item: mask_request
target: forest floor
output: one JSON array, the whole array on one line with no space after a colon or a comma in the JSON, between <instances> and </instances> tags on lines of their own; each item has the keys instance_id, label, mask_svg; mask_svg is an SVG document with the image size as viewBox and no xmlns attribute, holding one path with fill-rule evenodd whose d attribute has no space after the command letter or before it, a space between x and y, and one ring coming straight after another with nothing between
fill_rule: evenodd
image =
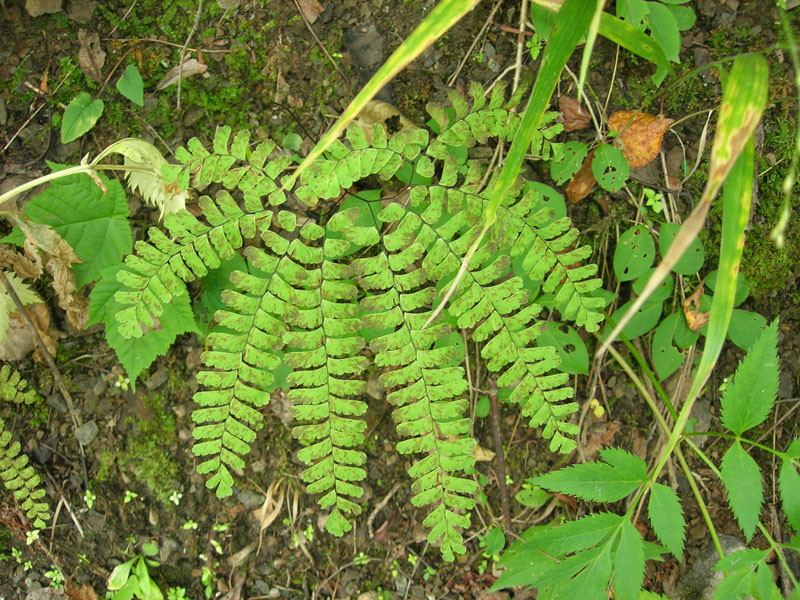
<instances>
[{"instance_id":1,"label":"forest floor","mask_svg":"<svg viewBox=\"0 0 800 600\"><path fill-rule=\"evenodd\" d=\"M195 334L181 336L167 355L159 359L132 389L100 330L71 331L50 293L48 300L61 335L55 360L71 392L80 421L97 425L86 445L85 470L94 500L86 505L83 468L70 415L46 366L29 356L13 365L47 401L35 414L6 420L46 480L49 502L58 519L32 545L25 545L30 524L21 517L7 493L0 493L0 598L37 600L66 597L84 600L102 596L113 566L140 553L143 542L156 543L160 565L149 571L162 588L183 587L191 599L323 598L382 599L423 598L530 598L526 591L486 592L496 577L495 558L483 544L486 532L502 523L494 460L478 462L486 497L474 512L466 556L449 565L427 543L422 512L411 507L406 458L395 453L396 433L380 391L371 398L365 509L352 533L338 540L320 530L321 510L303 491L285 394L277 391L265 412L268 418L232 496L221 501L207 489L191 452L191 414L203 343ZM28 1L29 10L51 10L33 17L20 0L4 0L0 16L0 192L49 171L46 161L73 164L120 138L138 135L154 142L166 156L195 136L207 144L219 124L250 129L256 137L282 141L297 133L306 152L339 114L369 75L435 5L432 0L368 1L207 0L199 13L197 0ZM771 320L780 317L781 385L776 413L758 435L781 450L796 431L800 364L800 248L797 204L787 233L788 247L779 253L768 240L782 200L780 186L791 157L797 104L789 56L773 47L782 37L773 1L699 0L692 2L698 22L684 37L678 73L691 76L659 90L651 84L652 67L601 40L593 57L587 85L608 111L634 109L659 92L648 110L680 121L665 138L664 155L682 146L696 155L709 110L718 107L721 88L717 69L694 73L691 69L748 50L765 51L771 67L770 105L757 134L760 179L743 269L752 289L746 306ZM506 1L490 16L495 3L486 0L399 76L381 96L414 123L426 123L425 103L444 101L448 85L462 90L470 80L488 85L515 62L519 2ZM579 404L599 396L607 402L603 417L583 411L580 452L586 460L611 443L651 458L658 447L652 419L632 384L615 364L605 363L592 366L592 377L573 378ZM533 524L584 515L589 507L570 498L551 498L538 510L524 507L513 499L528 478L561 463L510 408L501 408L513 520L509 541ZM570 214L607 275L616 237L637 212L630 202L596 194L570 207ZM684 479L675 477L688 521L686 561L649 564L646 574L647 589L668 594L711 541ZM92 132L67 145L60 144L58 125L64 106L81 90L105 99L106 111ZM742 538L719 483L703 463L691 464L719 532ZM736 347L726 348L696 415L714 429L719 413L719 389L743 355ZM145 102L142 110L125 100L108 84L132 58L145 80ZM201 71L183 79L179 110L176 84L156 91L157 83L178 64L182 52L198 61ZM129 199L136 238L159 217L132 194ZM775 464L758 454L766 489L766 522L776 502ZM719 212L713 212L704 240L711 265L719 242ZM494 448L489 419L476 419L474 434L481 447ZM66 591L50 586L55 563L70 581ZM705 163L685 189L698 197ZM574 84L565 77L557 93L575 95ZM706 450L717 462L724 448L709 441ZM266 498L281 507L267 524ZM646 182L659 174L645 170L635 175Z\"/></svg>"}]
</instances>

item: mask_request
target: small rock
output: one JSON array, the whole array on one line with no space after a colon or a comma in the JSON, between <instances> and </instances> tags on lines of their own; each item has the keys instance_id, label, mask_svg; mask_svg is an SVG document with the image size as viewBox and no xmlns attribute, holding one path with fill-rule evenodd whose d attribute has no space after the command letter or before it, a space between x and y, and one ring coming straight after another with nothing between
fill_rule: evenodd
<instances>
[{"instance_id":1,"label":"small rock","mask_svg":"<svg viewBox=\"0 0 800 600\"><path fill-rule=\"evenodd\" d=\"M719 556L713 544L708 544L698 555L693 565L680 579L676 587L681 598L696 598L700 600L711 600L718 585L725 577L724 573L713 568L719 560ZM738 539L732 536L721 534L719 538L724 554L727 555L747 548L747 546Z\"/></svg>"},{"instance_id":2,"label":"small rock","mask_svg":"<svg viewBox=\"0 0 800 600\"><path fill-rule=\"evenodd\" d=\"M173 539L168 537L164 537L161 541L159 548L159 560L163 563L167 562L170 555L176 551L179 547L178 543Z\"/></svg>"},{"instance_id":3,"label":"small rock","mask_svg":"<svg viewBox=\"0 0 800 600\"><path fill-rule=\"evenodd\" d=\"M85 423L75 430L75 438L84 446L88 445L96 438L99 429L95 421L92 420Z\"/></svg>"},{"instance_id":4,"label":"small rock","mask_svg":"<svg viewBox=\"0 0 800 600\"><path fill-rule=\"evenodd\" d=\"M89 22L97 5L97 3L92 0L72 0L68 3L66 11L68 18L79 23L84 24Z\"/></svg>"},{"instance_id":5,"label":"small rock","mask_svg":"<svg viewBox=\"0 0 800 600\"><path fill-rule=\"evenodd\" d=\"M369 592L365 592L358 595L357 600L378 600L379 597L377 592L373 591L367 591Z\"/></svg>"},{"instance_id":6,"label":"small rock","mask_svg":"<svg viewBox=\"0 0 800 600\"><path fill-rule=\"evenodd\" d=\"M54 393L47 397L47 404L62 414L66 414L68 411L67 407L58 393Z\"/></svg>"},{"instance_id":7,"label":"small rock","mask_svg":"<svg viewBox=\"0 0 800 600\"><path fill-rule=\"evenodd\" d=\"M108 388L108 383L104 378L99 378L92 388L94 394L98 397L102 396L106 392Z\"/></svg>"},{"instance_id":8,"label":"small rock","mask_svg":"<svg viewBox=\"0 0 800 600\"><path fill-rule=\"evenodd\" d=\"M784 399L794 397L794 383L792 375L785 371L781 371L779 376L778 397Z\"/></svg>"},{"instance_id":9,"label":"small rock","mask_svg":"<svg viewBox=\"0 0 800 600\"><path fill-rule=\"evenodd\" d=\"M60 12L62 3L62 0L26 0L25 10L33 17L36 17L44 14L48 14Z\"/></svg>"},{"instance_id":10,"label":"small rock","mask_svg":"<svg viewBox=\"0 0 800 600\"><path fill-rule=\"evenodd\" d=\"M237 496L238 501L247 508L253 510L261 506L264 501L264 496L259 493L253 492L249 490L242 490Z\"/></svg>"},{"instance_id":11,"label":"small rock","mask_svg":"<svg viewBox=\"0 0 800 600\"><path fill-rule=\"evenodd\" d=\"M167 382L168 376L166 370L163 366L159 366L155 373L144 383L147 389L151 391L156 389L162 385Z\"/></svg>"}]
</instances>

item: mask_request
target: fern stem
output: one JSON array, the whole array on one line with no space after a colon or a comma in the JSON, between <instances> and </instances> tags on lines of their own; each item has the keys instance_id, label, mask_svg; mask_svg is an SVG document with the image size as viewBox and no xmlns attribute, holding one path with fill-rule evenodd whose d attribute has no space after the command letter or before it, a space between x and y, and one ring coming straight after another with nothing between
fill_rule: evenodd
<instances>
[{"instance_id":1,"label":"fern stem","mask_svg":"<svg viewBox=\"0 0 800 600\"><path fill-rule=\"evenodd\" d=\"M500 425L499 413L497 395L497 380L493 378L490 383L489 397L490 403L490 413L497 464L497 468L498 486L499 490L505 530L510 532L512 525L510 507L506 483L506 474L503 447L503 440Z\"/></svg>"},{"instance_id":2,"label":"fern stem","mask_svg":"<svg viewBox=\"0 0 800 600\"><path fill-rule=\"evenodd\" d=\"M68 391L58 368L40 336L30 316L23 305L19 297L3 271L0 269L0 281L13 301L17 311L21 314L32 334L34 340L52 373L68 407L73 424L76 430L81 426L80 420L78 419L71 396ZM85 456L83 445L76 437L79 446L81 457L82 472L84 480L85 489L89 489L88 478Z\"/></svg>"}]
</instances>

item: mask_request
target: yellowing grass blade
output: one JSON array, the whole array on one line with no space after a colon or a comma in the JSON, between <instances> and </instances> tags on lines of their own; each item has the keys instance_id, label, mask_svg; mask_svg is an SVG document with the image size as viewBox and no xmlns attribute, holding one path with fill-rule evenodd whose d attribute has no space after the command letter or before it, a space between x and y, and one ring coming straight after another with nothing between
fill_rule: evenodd
<instances>
[{"instance_id":1,"label":"yellowing grass blade","mask_svg":"<svg viewBox=\"0 0 800 600\"><path fill-rule=\"evenodd\" d=\"M290 189L297 179L330 145L344 130L374 96L397 74L439 38L467 13L475 7L480 0L442 0L424 20L394 52L354 98L330 130L319 141L291 176L283 182L283 189Z\"/></svg>"},{"instance_id":2,"label":"yellowing grass blade","mask_svg":"<svg viewBox=\"0 0 800 600\"><path fill-rule=\"evenodd\" d=\"M712 149L708 180L701 198L696 208L683 224L668 252L651 276L642 292L598 350L597 354L602 355L639 309L666 277L698 234L704 224L711 204L746 143L750 138L765 108L768 85L768 69L766 61L761 55L748 54L737 57L725 82L716 135Z\"/></svg>"},{"instance_id":3,"label":"yellowing grass blade","mask_svg":"<svg viewBox=\"0 0 800 600\"><path fill-rule=\"evenodd\" d=\"M705 346L693 383L662 454L650 478L650 483L654 482L683 434L694 403L717 361L724 343L731 317L745 237L744 233L749 220L754 176L754 145L752 134L746 141L725 183L723 194L723 212L722 235L717 283L713 297Z\"/></svg>"}]
</instances>

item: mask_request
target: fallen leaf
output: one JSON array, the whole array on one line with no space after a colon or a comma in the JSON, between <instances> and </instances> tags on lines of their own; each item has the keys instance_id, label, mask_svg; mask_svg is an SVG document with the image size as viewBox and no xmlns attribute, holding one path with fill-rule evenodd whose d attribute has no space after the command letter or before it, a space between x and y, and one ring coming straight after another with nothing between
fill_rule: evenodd
<instances>
[{"instance_id":1,"label":"fallen leaf","mask_svg":"<svg viewBox=\"0 0 800 600\"><path fill-rule=\"evenodd\" d=\"M300 11L309 24L313 24L324 10L321 4L316 0L297 0L298 7Z\"/></svg>"},{"instance_id":2,"label":"fallen leaf","mask_svg":"<svg viewBox=\"0 0 800 600\"><path fill-rule=\"evenodd\" d=\"M611 444L615 435L621 428L621 423L617 421L607 422L601 421L592 425L586 445L584 447L584 456L587 461L593 460L596 456L599 450Z\"/></svg>"},{"instance_id":3,"label":"fallen leaf","mask_svg":"<svg viewBox=\"0 0 800 600\"><path fill-rule=\"evenodd\" d=\"M82 70L87 77L97 82L103 82L103 70L106 54L100 45L99 35L95 32L90 33L83 29L78 30L78 37L80 44L80 48L78 54L78 59Z\"/></svg>"},{"instance_id":4,"label":"fallen leaf","mask_svg":"<svg viewBox=\"0 0 800 600\"><path fill-rule=\"evenodd\" d=\"M84 584L79 589L76 584L69 582L66 587L66 593L69 600L97 600L98 596L94 589L88 585Z\"/></svg>"},{"instance_id":5,"label":"fallen leaf","mask_svg":"<svg viewBox=\"0 0 800 600\"><path fill-rule=\"evenodd\" d=\"M62 0L26 0L25 9L33 18L41 15L60 12L62 3Z\"/></svg>"},{"instance_id":6,"label":"fallen leaf","mask_svg":"<svg viewBox=\"0 0 800 600\"><path fill-rule=\"evenodd\" d=\"M495 452L479 445L477 445L473 451L472 454L476 461L483 462L487 462L493 460L495 456Z\"/></svg>"},{"instance_id":7,"label":"fallen leaf","mask_svg":"<svg viewBox=\"0 0 800 600\"><path fill-rule=\"evenodd\" d=\"M702 280L693 293L684 300L683 305L684 314L688 326L691 331L696 332L708 323L710 313L706 313L700 312L700 305L705 282Z\"/></svg>"},{"instance_id":8,"label":"fallen leaf","mask_svg":"<svg viewBox=\"0 0 800 600\"><path fill-rule=\"evenodd\" d=\"M32 333L27 323L19 312L9 314L9 324L6 337L0 345L0 360L7 361L17 361L23 359L36 347ZM51 316L46 304L42 301L25 307L36 329L50 354L54 355L57 350L57 332L51 328ZM37 349L36 358L41 360L40 354Z\"/></svg>"},{"instance_id":9,"label":"fallen leaf","mask_svg":"<svg viewBox=\"0 0 800 600\"><path fill-rule=\"evenodd\" d=\"M569 96L559 96L559 109L562 114L564 121L563 123L565 132L580 130L588 128L591 121L591 114L580 105L576 99Z\"/></svg>"},{"instance_id":10,"label":"fallen leaf","mask_svg":"<svg viewBox=\"0 0 800 600\"><path fill-rule=\"evenodd\" d=\"M571 181L567 186L565 190L570 204L577 203L588 195L594 187L596 180L592 171L591 165L595 155L593 150L584 160L580 168Z\"/></svg>"},{"instance_id":11,"label":"fallen leaf","mask_svg":"<svg viewBox=\"0 0 800 600\"><path fill-rule=\"evenodd\" d=\"M11 246L4 244L0 244L0 267L11 268L19 277L29 279L36 279L43 273L41 262L37 262L15 251Z\"/></svg>"},{"instance_id":12,"label":"fallen leaf","mask_svg":"<svg viewBox=\"0 0 800 600\"><path fill-rule=\"evenodd\" d=\"M641 167L652 161L660 152L663 137L665 132L674 119L666 118L662 115L654 116L636 111L617 111L608 119L609 127L619 132L617 141L631 168Z\"/></svg>"},{"instance_id":13,"label":"fallen leaf","mask_svg":"<svg viewBox=\"0 0 800 600\"><path fill-rule=\"evenodd\" d=\"M78 290L71 264L82 262L68 243L49 226L19 219L18 223L26 237L24 246L26 255L35 262L43 261L46 269L54 277L52 286L58 296L59 304L66 312L68 321L76 328L80 330L84 329L88 320L88 300ZM39 255L37 250L44 254L43 260Z\"/></svg>"},{"instance_id":14,"label":"fallen leaf","mask_svg":"<svg viewBox=\"0 0 800 600\"><path fill-rule=\"evenodd\" d=\"M190 58L183 62L182 70L179 65L174 67L169 71L158 85L156 89L161 90L172 85L177 83L179 77L186 78L192 75L206 73L208 66L201 63L195 58Z\"/></svg>"}]
</instances>

